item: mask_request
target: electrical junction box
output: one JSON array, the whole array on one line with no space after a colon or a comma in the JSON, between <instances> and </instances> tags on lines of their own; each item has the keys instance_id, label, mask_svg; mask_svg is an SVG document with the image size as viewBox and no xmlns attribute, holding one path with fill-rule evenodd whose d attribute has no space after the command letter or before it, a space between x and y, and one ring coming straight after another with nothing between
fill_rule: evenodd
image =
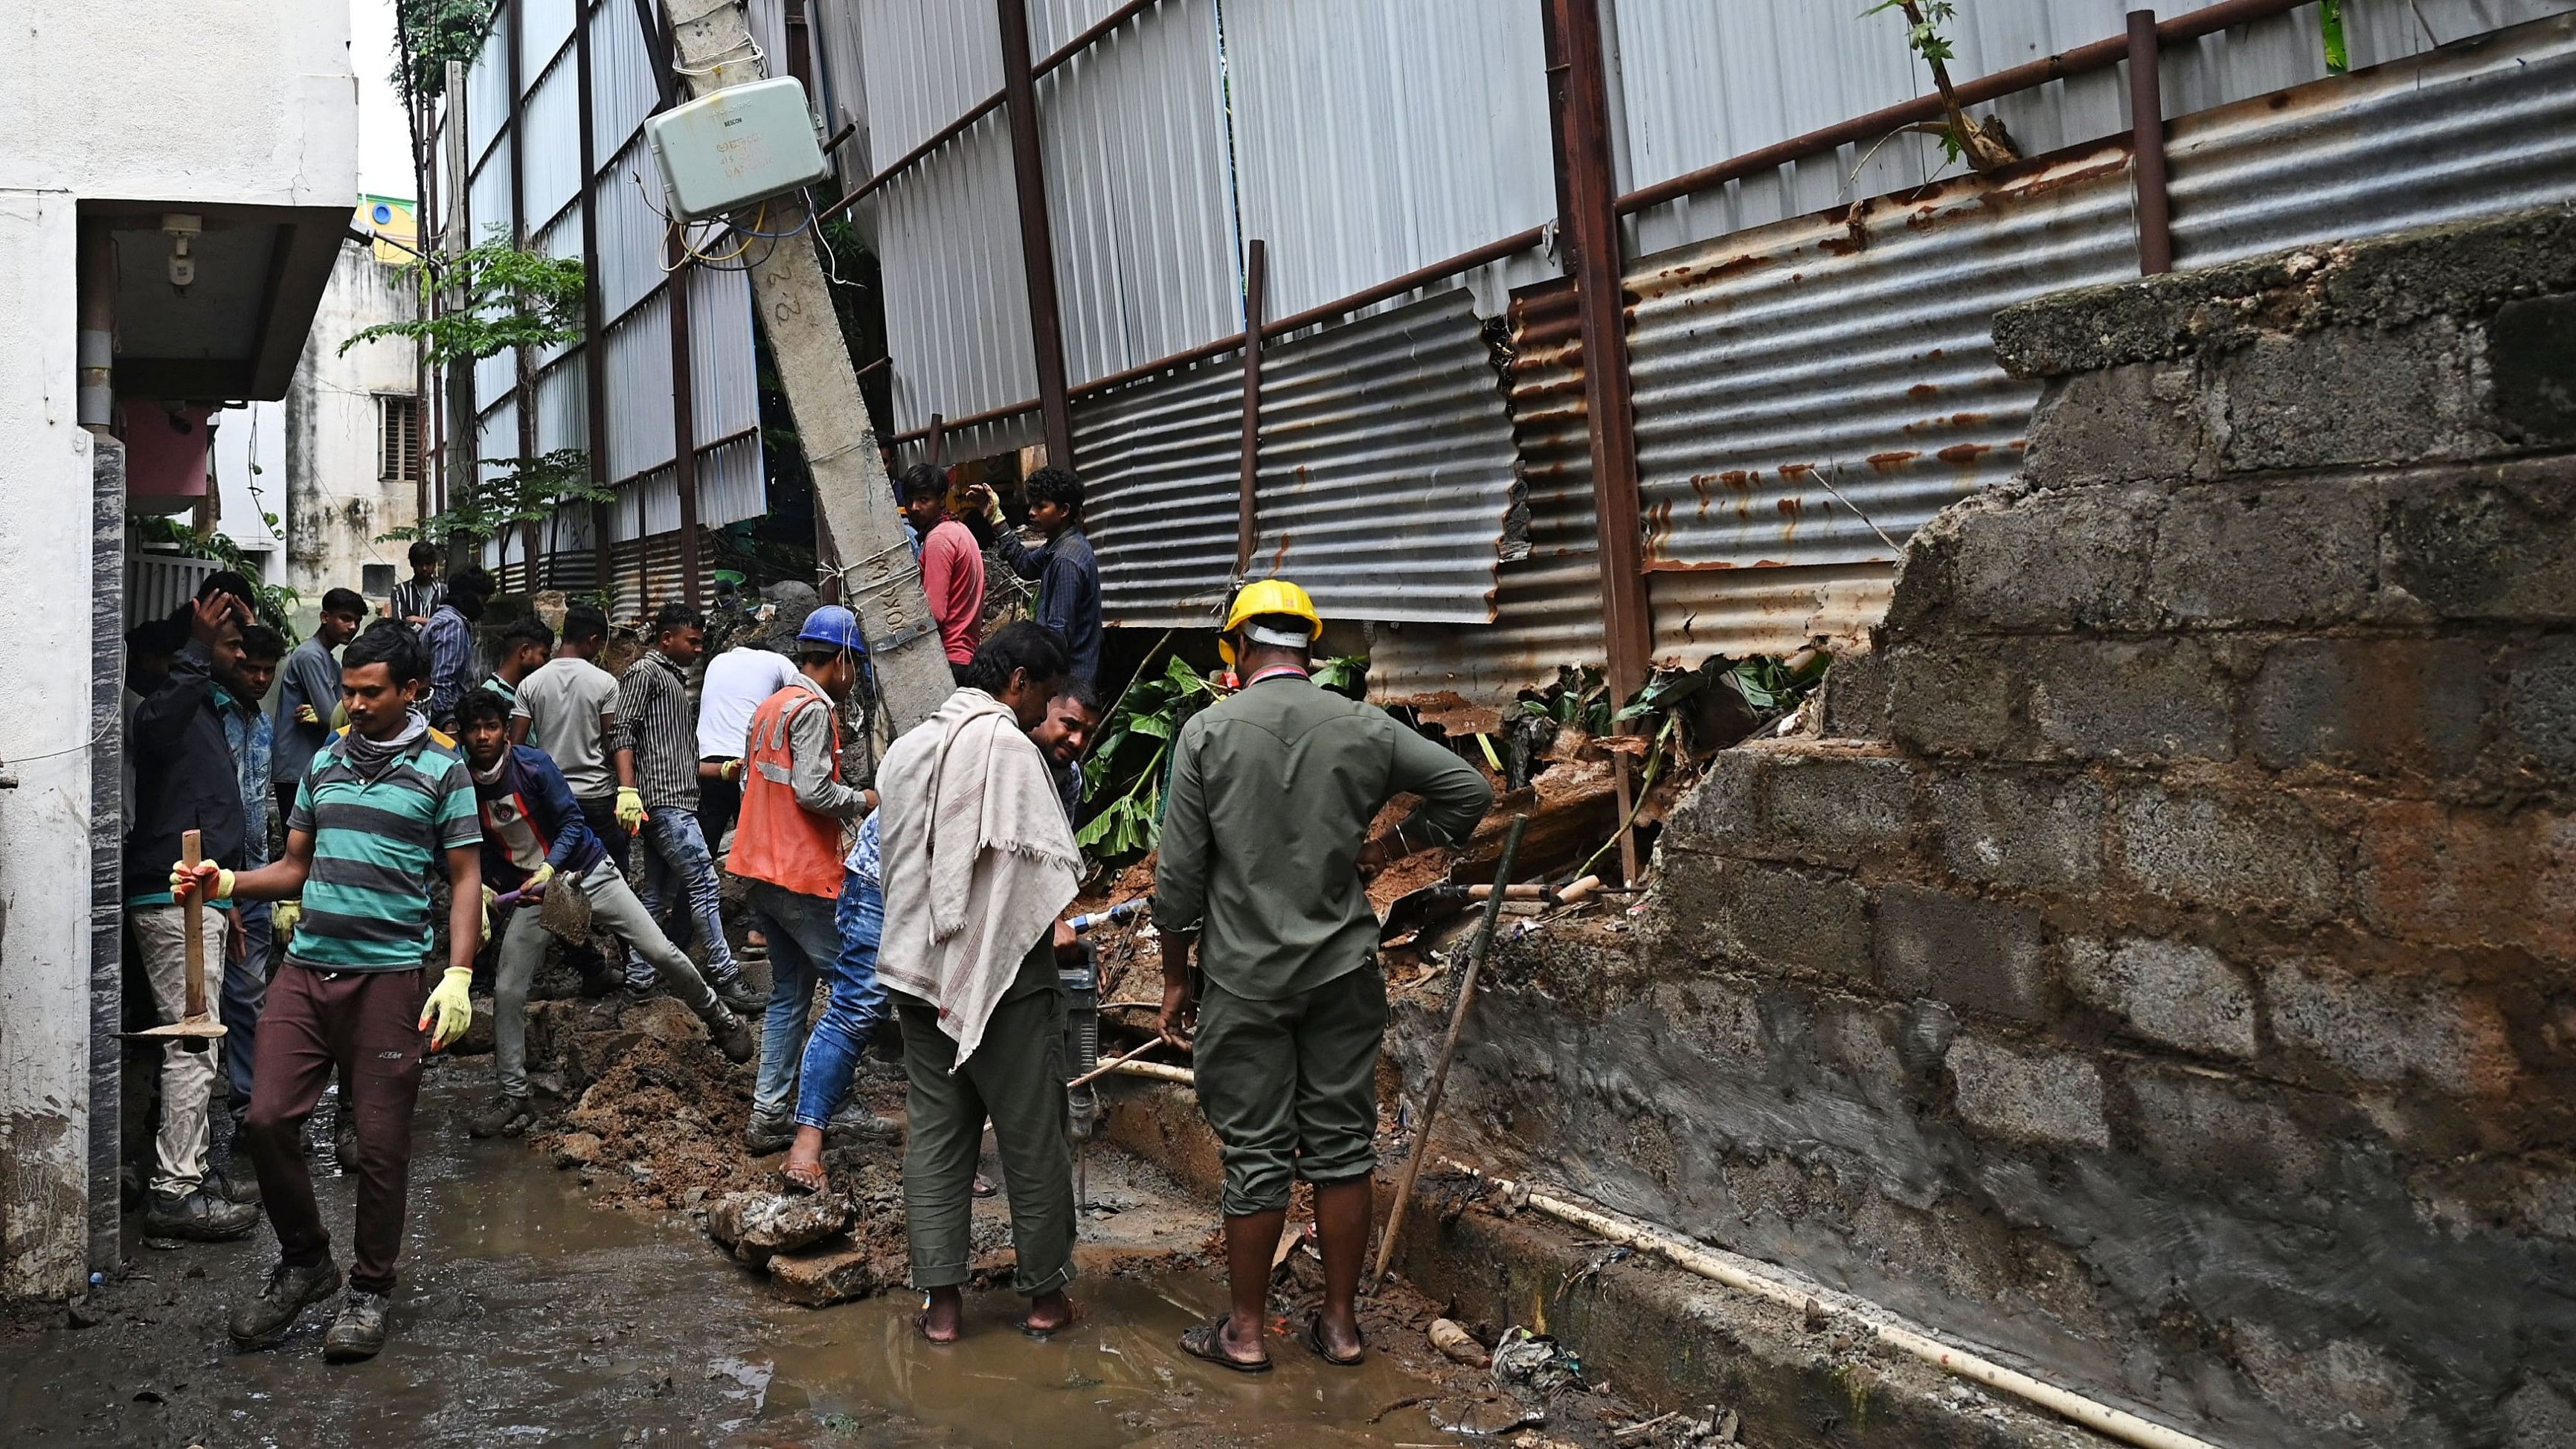
<instances>
[{"instance_id":1,"label":"electrical junction box","mask_svg":"<svg viewBox=\"0 0 2576 1449\"><path fill-rule=\"evenodd\" d=\"M781 77L725 88L647 119L644 129L662 174L670 212L692 222L721 214L822 181L831 171L819 145L803 85L795 77Z\"/></svg>"}]
</instances>

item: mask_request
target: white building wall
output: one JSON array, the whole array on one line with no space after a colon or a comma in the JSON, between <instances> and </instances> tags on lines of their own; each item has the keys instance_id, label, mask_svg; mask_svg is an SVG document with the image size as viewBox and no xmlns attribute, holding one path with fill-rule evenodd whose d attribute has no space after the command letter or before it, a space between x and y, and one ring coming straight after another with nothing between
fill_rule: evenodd
<instances>
[{"instance_id":1,"label":"white building wall","mask_svg":"<svg viewBox=\"0 0 2576 1449\"><path fill-rule=\"evenodd\" d=\"M396 579L408 576L405 542L378 543L381 534L416 523L419 491L413 482L383 480L378 446L379 396L417 394L414 352L410 342L394 339L369 342L340 354L341 343L367 326L410 318L416 311L417 293L403 269L378 261L368 247L349 241L340 251L285 403L282 496L288 535L286 581L298 590L306 607L317 607L321 594L332 587L362 588L365 564L391 564Z\"/></svg>"},{"instance_id":2,"label":"white building wall","mask_svg":"<svg viewBox=\"0 0 2576 1449\"><path fill-rule=\"evenodd\" d=\"M306 206L357 201L355 95L346 0L199 0L180 14L147 0L99 0L72 7L11 7L10 43L0 51L0 284L0 496L0 557L10 564L10 586L0 592L0 679L0 759L18 787L0 794L0 1297L62 1297L83 1286L88 1244L91 729L92 439L75 424L76 205L84 197Z\"/></svg>"}]
</instances>

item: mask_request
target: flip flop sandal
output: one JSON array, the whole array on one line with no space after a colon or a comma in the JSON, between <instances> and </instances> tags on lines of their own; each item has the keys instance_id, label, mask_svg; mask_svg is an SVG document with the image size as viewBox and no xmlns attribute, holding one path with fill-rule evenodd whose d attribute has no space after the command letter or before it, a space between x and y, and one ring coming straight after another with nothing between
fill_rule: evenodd
<instances>
[{"instance_id":1,"label":"flip flop sandal","mask_svg":"<svg viewBox=\"0 0 2576 1449\"><path fill-rule=\"evenodd\" d=\"M818 1163L812 1165L813 1177L809 1179L799 1175L797 1169L804 1164L783 1164L779 1170L781 1179L789 1191L814 1195L819 1195L829 1190L828 1168Z\"/></svg>"},{"instance_id":2,"label":"flip flop sandal","mask_svg":"<svg viewBox=\"0 0 2576 1449\"><path fill-rule=\"evenodd\" d=\"M1032 1328L1025 1316L1014 1325L1021 1334L1034 1340L1047 1341L1057 1333L1073 1328L1086 1320L1087 1314L1079 1302L1069 1303L1070 1312L1065 1322L1053 1328L1043 1329Z\"/></svg>"},{"instance_id":3,"label":"flip flop sandal","mask_svg":"<svg viewBox=\"0 0 2576 1449\"><path fill-rule=\"evenodd\" d=\"M1348 1357L1338 1357L1329 1352L1323 1340L1321 1329L1321 1316L1320 1311L1309 1316L1302 1336L1307 1346L1328 1365L1339 1367L1355 1367L1364 1362L1366 1355L1364 1340L1359 1350Z\"/></svg>"},{"instance_id":4,"label":"flip flop sandal","mask_svg":"<svg viewBox=\"0 0 2576 1449\"><path fill-rule=\"evenodd\" d=\"M1233 1358L1225 1350L1222 1337L1224 1328L1230 1319L1230 1312L1221 1312L1206 1324L1194 1327L1184 1332L1179 1341L1180 1348L1187 1355L1214 1363L1240 1373L1255 1374L1271 1372L1273 1365L1268 1355L1256 1361L1244 1361Z\"/></svg>"}]
</instances>

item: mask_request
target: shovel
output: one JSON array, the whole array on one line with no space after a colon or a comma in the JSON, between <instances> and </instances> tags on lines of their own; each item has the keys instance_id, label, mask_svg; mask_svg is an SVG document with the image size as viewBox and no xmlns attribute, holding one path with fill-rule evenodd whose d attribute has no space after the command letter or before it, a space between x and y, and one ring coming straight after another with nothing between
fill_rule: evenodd
<instances>
[{"instance_id":1,"label":"shovel","mask_svg":"<svg viewBox=\"0 0 2576 1449\"><path fill-rule=\"evenodd\" d=\"M202 891L191 890L183 906L185 969L185 1011L182 1021L119 1035L132 1039L175 1039L181 1049L199 1055L208 1050L209 1040L226 1036L226 1029L209 1011L205 981ZM191 869L201 863L201 832L193 829L182 833L182 863Z\"/></svg>"}]
</instances>

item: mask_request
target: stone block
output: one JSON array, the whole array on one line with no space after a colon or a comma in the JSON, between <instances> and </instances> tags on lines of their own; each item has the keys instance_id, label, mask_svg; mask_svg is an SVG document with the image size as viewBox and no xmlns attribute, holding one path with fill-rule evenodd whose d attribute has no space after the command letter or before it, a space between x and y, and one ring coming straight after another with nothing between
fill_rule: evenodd
<instances>
[{"instance_id":1,"label":"stone block","mask_svg":"<svg viewBox=\"0 0 2576 1449\"><path fill-rule=\"evenodd\" d=\"M2557 458L2485 470L2450 485L2403 493L2391 500L2382 546L2382 584L2403 591L2446 618L2521 623L2576 622L2576 464Z\"/></svg>"},{"instance_id":2,"label":"stone block","mask_svg":"<svg viewBox=\"0 0 2576 1449\"><path fill-rule=\"evenodd\" d=\"M1659 927L1666 942L1706 959L1724 959L1774 971L1809 970L1846 978L1867 978L1871 972L1870 925L1866 890L1847 877L1800 867L1701 857L1708 862L1704 882L1686 898L1673 901Z\"/></svg>"},{"instance_id":3,"label":"stone block","mask_svg":"<svg viewBox=\"0 0 2576 1449\"><path fill-rule=\"evenodd\" d=\"M1760 833L1757 780L1765 764L1757 751L1741 748L1718 751L1701 780L1678 799L1665 819L1660 843L1686 852L1729 853L1755 845Z\"/></svg>"},{"instance_id":4,"label":"stone block","mask_svg":"<svg viewBox=\"0 0 2576 1449\"><path fill-rule=\"evenodd\" d=\"M2560 295L2506 303L2486 326L2486 366L2491 385L2490 406L2498 428L2508 439L2527 445L2576 444L2576 296Z\"/></svg>"},{"instance_id":5,"label":"stone block","mask_svg":"<svg viewBox=\"0 0 2576 1449\"><path fill-rule=\"evenodd\" d=\"M2424 944L2520 948L2563 961L2576 961L2576 813L2535 806L2515 811L2453 807L2425 801L2394 801L2375 807L2362 828L2361 907L2371 928L2390 937Z\"/></svg>"},{"instance_id":6,"label":"stone block","mask_svg":"<svg viewBox=\"0 0 2576 1449\"><path fill-rule=\"evenodd\" d=\"M2488 692L2486 647L2471 640L2313 638L2288 640L2267 651L2247 695L2247 745L2258 763L2278 771L2315 763L2373 775L2455 779L2474 772L2484 739Z\"/></svg>"},{"instance_id":7,"label":"stone block","mask_svg":"<svg viewBox=\"0 0 2576 1449\"><path fill-rule=\"evenodd\" d=\"M2020 702L2023 692L2020 670L2001 641L1894 646L1889 652L1890 685L1889 734L1901 747L1931 755L1995 755L2008 750L2021 733Z\"/></svg>"},{"instance_id":8,"label":"stone block","mask_svg":"<svg viewBox=\"0 0 2576 1449\"><path fill-rule=\"evenodd\" d=\"M2229 910L2261 910L2295 921L2316 921L2334 914L2344 902L2349 852L2343 840L2292 796L2266 792L2171 789L2150 783L2124 794L2117 805L2114 830L2119 871L2140 889L2174 901Z\"/></svg>"},{"instance_id":9,"label":"stone block","mask_svg":"<svg viewBox=\"0 0 2576 1449\"><path fill-rule=\"evenodd\" d=\"M2502 1014L2492 1000L2460 991L2442 980L2354 974L2327 962L2291 962L2267 970L2264 983L2273 1036L2283 1047L2311 1054L2364 1081L2391 1087L2412 1081L2459 1097L2503 1092L2519 1073Z\"/></svg>"},{"instance_id":10,"label":"stone block","mask_svg":"<svg viewBox=\"0 0 2576 1449\"><path fill-rule=\"evenodd\" d=\"M2184 361L2134 363L2050 379L2034 409L2024 473L2037 485L2055 488L2148 479L2210 476L2217 469L2219 440L2209 405L2196 385L2194 365Z\"/></svg>"},{"instance_id":11,"label":"stone block","mask_svg":"<svg viewBox=\"0 0 2576 1449\"><path fill-rule=\"evenodd\" d=\"M2507 658L2502 696L2501 741L2511 767L2541 776L2551 783L2576 782L2576 638L2561 636L2539 643Z\"/></svg>"},{"instance_id":12,"label":"stone block","mask_svg":"<svg viewBox=\"0 0 2576 1449\"><path fill-rule=\"evenodd\" d=\"M1889 739L1890 672L1885 655L1875 650L1855 650L1836 653L1820 686L1823 735L1829 739L1882 740Z\"/></svg>"},{"instance_id":13,"label":"stone block","mask_svg":"<svg viewBox=\"0 0 2576 1449\"><path fill-rule=\"evenodd\" d=\"M2243 974L2211 949L2177 941L2141 938L2112 943L2080 942L2069 945L2066 983L2078 998L2121 1019L2135 1034L2161 1044L2208 1055L2249 1058L2257 1051L2256 1016L2252 992Z\"/></svg>"},{"instance_id":14,"label":"stone block","mask_svg":"<svg viewBox=\"0 0 2576 1449\"><path fill-rule=\"evenodd\" d=\"M1993 633L2059 633L2079 629L2133 627L2149 622L2144 601L2145 569L2162 494L2146 487L2007 489L1979 493L1944 510L1909 540L1884 628L1891 641Z\"/></svg>"},{"instance_id":15,"label":"stone block","mask_svg":"<svg viewBox=\"0 0 2576 1449\"><path fill-rule=\"evenodd\" d=\"M1958 1114L1973 1133L2050 1147L2102 1149L2110 1145L2101 1075L2092 1059L2070 1053L2020 1049L1969 1035L1953 1042L1946 1059L1955 1087Z\"/></svg>"},{"instance_id":16,"label":"stone block","mask_svg":"<svg viewBox=\"0 0 2576 1449\"><path fill-rule=\"evenodd\" d=\"M1752 844L1760 853L1848 867L1866 860L1883 862L1910 852L1915 816L1916 766L1906 759L1837 751L1828 753L1791 749L1745 751L1760 762L1753 781L1762 829Z\"/></svg>"},{"instance_id":17,"label":"stone block","mask_svg":"<svg viewBox=\"0 0 2576 1449\"><path fill-rule=\"evenodd\" d=\"M872 1296L891 1285L883 1258L844 1235L835 1235L804 1249L772 1255L767 1264L772 1290L789 1302L812 1308Z\"/></svg>"},{"instance_id":18,"label":"stone block","mask_svg":"<svg viewBox=\"0 0 2576 1449\"><path fill-rule=\"evenodd\" d=\"M2157 1168L2206 1182L2252 1186L2275 1192L2301 1193L2319 1189L2334 1164L2332 1137L2301 1125L2279 1091L2231 1076L2184 1067L2138 1066L2126 1074L2141 1152Z\"/></svg>"},{"instance_id":19,"label":"stone block","mask_svg":"<svg viewBox=\"0 0 2576 1449\"><path fill-rule=\"evenodd\" d=\"M2319 480L2179 489L2168 501L2157 528L2146 593L2153 605L2172 621L2191 626L2330 623L2361 615L2371 604L2377 576L2380 524L2376 491L2349 481Z\"/></svg>"},{"instance_id":20,"label":"stone block","mask_svg":"<svg viewBox=\"0 0 2576 1449\"><path fill-rule=\"evenodd\" d=\"M2454 318L2436 317L2395 327L2350 326L2260 335L2249 345L2203 361L2213 398L2224 411L2220 460L2226 472L2248 472L2361 464L2407 464L2427 459L2489 456L2502 448L2487 426L2475 381L2472 339Z\"/></svg>"},{"instance_id":21,"label":"stone block","mask_svg":"<svg viewBox=\"0 0 2576 1449\"><path fill-rule=\"evenodd\" d=\"M1932 998L1963 1008L2036 1021L2048 1016L2054 1003L2040 916L2027 908L1903 884L1890 884L1880 891L1876 936L1879 981L1891 994Z\"/></svg>"},{"instance_id":22,"label":"stone block","mask_svg":"<svg viewBox=\"0 0 2576 1449\"><path fill-rule=\"evenodd\" d=\"M2136 762L2186 758L2225 760L2235 757L2234 684L2219 668L2206 643L2191 639L2164 638L2145 640L2091 639L2066 641L2031 650L2027 713L2035 739L2034 753L2056 758Z\"/></svg>"},{"instance_id":23,"label":"stone block","mask_svg":"<svg viewBox=\"0 0 2576 1449\"><path fill-rule=\"evenodd\" d=\"M1929 813L1939 836L1943 863L1950 873L1962 879L1997 885L2074 892L2090 891L2101 879L2105 798L2101 786L2089 778L2075 775L1978 771L1935 780L1929 788Z\"/></svg>"}]
</instances>

